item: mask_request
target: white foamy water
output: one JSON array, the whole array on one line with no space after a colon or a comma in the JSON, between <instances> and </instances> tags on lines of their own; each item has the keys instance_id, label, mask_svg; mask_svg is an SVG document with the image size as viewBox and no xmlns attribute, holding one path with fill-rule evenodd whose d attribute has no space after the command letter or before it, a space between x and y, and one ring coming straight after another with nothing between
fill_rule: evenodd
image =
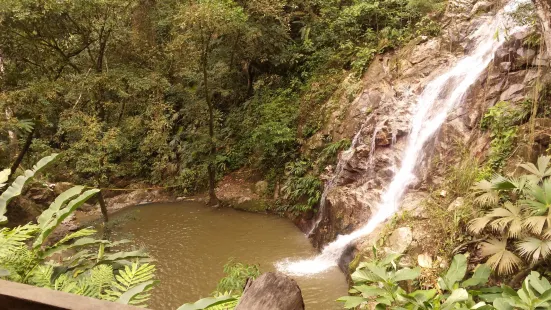
<instances>
[{"instance_id":1,"label":"white foamy water","mask_svg":"<svg viewBox=\"0 0 551 310\"><path fill-rule=\"evenodd\" d=\"M298 276L319 273L337 265L338 260L347 246L359 238L368 235L398 211L400 202L409 185L415 180L415 169L423 154L423 149L426 143L442 125L452 109L462 103L471 87L485 70L493 59L495 52L505 41L504 37L495 33L502 34L507 33L511 35L526 28L516 26L507 13L513 11L526 0L513 0L493 18L489 22L481 24L469 37L474 48L468 55L461 59L447 71L429 82L420 96L418 97L410 132L399 170L382 196L376 214L368 221L366 225L348 235L342 235L324 248L321 254L313 258L304 260L295 260L289 259L276 263L279 271Z\"/></svg>"}]
</instances>

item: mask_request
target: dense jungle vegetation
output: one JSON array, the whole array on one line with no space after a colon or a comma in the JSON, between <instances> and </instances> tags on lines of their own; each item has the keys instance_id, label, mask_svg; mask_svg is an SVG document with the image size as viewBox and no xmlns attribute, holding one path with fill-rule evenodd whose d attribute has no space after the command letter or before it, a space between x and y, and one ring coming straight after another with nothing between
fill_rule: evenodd
<instances>
[{"instance_id":1,"label":"dense jungle vegetation","mask_svg":"<svg viewBox=\"0 0 551 310\"><path fill-rule=\"evenodd\" d=\"M100 188L150 184L191 194L208 191L211 205L219 204L214 189L223 175L247 167L268 181L268 192L280 186L284 195L275 210L296 214L313 209L322 197L321 171L352 143L326 136L318 149L304 151L305 142L323 127L331 112L321 108L325 102L346 96L351 102L361 90L358 82L368 65L381 53L391 51L420 36L437 36L440 32L439 20L447 4L437 0L77 0L5 0L0 5L0 167L7 169L0 172L0 223L7 226L14 199L22 194L39 172L49 182L66 181L79 185L62 192L31 224L0 228L0 278L122 303L145 306L155 283L155 267L145 252L99 237L95 230L87 228L53 238L53 231L80 206L97 195ZM535 163L522 163L525 174L513 178L499 175L513 150L520 122L532 117L548 117L548 111L531 110L537 98L527 98L521 112L502 101L484 113L479 129L491 132L490 155L483 164L466 155L455 168L450 168L442 187L433 189L433 194L445 189L450 199L464 196L469 202L455 212L435 211L429 216L442 239L434 242L451 261L449 268L435 268L440 274L424 275L420 268L401 263L399 254L381 258L377 251L351 263L353 290L341 299L349 309L375 302L377 309L550 309L551 289L545 270L551 256L551 158L543 156ZM212 297L184 305L181 309L233 309L247 279L259 276L258 266L230 262L225 268L226 278L222 279ZM454 252L465 245L480 244L482 265L469 269L467 256ZM411 220L405 217L391 221L390 226ZM422 287L428 276L436 286ZM56 169L43 169L56 159Z\"/></svg>"},{"instance_id":2,"label":"dense jungle vegetation","mask_svg":"<svg viewBox=\"0 0 551 310\"><path fill-rule=\"evenodd\" d=\"M431 18L445 5L425 0L354 1L350 0L259 0L245 1L223 0L179 1L130 0L56 1L7 0L0 5L1 112L0 167L30 166L39 159L55 152L61 154L59 168L50 181L63 180L90 186L125 185L138 182L176 187L181 191L193 193L210 188L212 204L217 202L213 189L218 179L226 173L247 166L267 177L272 188L285 178L285 166L301 160L300 149L305 140L319 130L327 116L318 107L337 93L347 92L353 98L358 88L339 89L340 80L353 73L358 78L375 55L395 48L417 36L438 34L439 26ZM291 201L306 194L315 198L305 205L310 207L317 202L316 195L322 184L310 175L317 174L311 166L302 173L294 174L286 188ZM323 160L331 160L346 143L326 138L327 149L317 150Z\"/></svg>"}]
</instances>

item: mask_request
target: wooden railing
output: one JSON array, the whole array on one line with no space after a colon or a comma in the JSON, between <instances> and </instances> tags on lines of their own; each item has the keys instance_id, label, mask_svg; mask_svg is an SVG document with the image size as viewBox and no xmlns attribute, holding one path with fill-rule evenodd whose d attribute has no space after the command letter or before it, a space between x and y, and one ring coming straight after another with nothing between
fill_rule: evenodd
<instances>
[{"instance_id":1,"label":"wooden railing","mask_svg":"<svg viewBox=\"0 0 551 310\"><path fill-rule=\"evenodd\" d=\"M61 310L65 309L82 310L131 310L144 309L131 306L110 302L95 299L52 290L48 289L35 287L23 284L0 280L0 310Z\"/></svg>"}]
</instances>

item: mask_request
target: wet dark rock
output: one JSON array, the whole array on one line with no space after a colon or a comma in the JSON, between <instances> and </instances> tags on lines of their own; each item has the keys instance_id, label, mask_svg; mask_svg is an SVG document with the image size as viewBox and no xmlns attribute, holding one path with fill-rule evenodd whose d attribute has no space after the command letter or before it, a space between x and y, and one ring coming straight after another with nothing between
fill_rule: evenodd
<instances>
[{"instance_id":1,"label":"wet dark rock","mask_svg":"<svg viewBox=\"0 0 551 310\"><path fill-rule=\"evenodd\" d=\"M524 95L525 84L515 84L510 86L505 90L503 91L500 97L500 101L504 101L515 102L523 100L525 96Z\"/></svg>"},{"instance_id":2,"label":"wet dark rock","mask_svg":"<svg viewBox=\"0 0 551 310\"><path fill-rule=\"evenodd\" d=\"M278 272L269 272L262 275L251 283L245 290L235 310L304 310L304 303L300 288L294 280L283 274Z\"/></svg>"}]
</instances>

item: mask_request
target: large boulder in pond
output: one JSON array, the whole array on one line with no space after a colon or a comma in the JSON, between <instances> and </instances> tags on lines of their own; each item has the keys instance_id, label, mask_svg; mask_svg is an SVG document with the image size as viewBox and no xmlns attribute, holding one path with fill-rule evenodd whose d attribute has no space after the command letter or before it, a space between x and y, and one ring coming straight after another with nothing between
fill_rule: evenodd
<instances>
[{"instance_id":1,"label":"large boulder in pond","mask_svg":"<svg viewBox=\"0 0 551 310\"><path fill-rule=\"evenodd\" d=\"M268 272L253 281L251 285L246 288L235 310L304 310L304 303L300 288L294 280L281 273Z\"/></svg>"}]
</instances>

